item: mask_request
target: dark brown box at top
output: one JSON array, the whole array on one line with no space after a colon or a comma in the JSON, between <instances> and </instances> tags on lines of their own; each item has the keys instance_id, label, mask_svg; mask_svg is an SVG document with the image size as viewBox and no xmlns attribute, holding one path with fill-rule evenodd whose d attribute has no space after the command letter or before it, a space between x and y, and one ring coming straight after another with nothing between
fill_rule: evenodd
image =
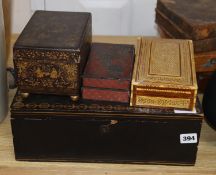
<instances>
[{"instance_id":1,"label":"dark brown box at top","mask_svg":"<svg viewBox=\"0 0 216 175\"><path fill-rule=\"evenodd\" d=\"M50 94L67 95L76 97L79 96L80 90L80 75L82 74L90 49L92 38L92 21L90 13L72 12L37 11L36 11L18 38L14 46L14 63L17 74L17 82L19 90L23 93L33 93Z\"/></svg>"},{"instance_id":2,"label":"dark brown box at top","mask_svg":"<svg viewBox=\"0 0 216 175\"><path fill-rule=\"evenodd\" d=\"M26 98L22 98L19 91L14 98L11 108L11 121L15 154L17 160L40 161L66 161L89 162L137 163L163 164L186 165L192 165L195 163L199 140L202 121L202 115L198 104L195 113L190 113L184 112L178 113L172 109L167 109L130 107L128 103L99 102L95 101L84 101L72 102L68 96L43 95L37 94L31 94Z\"/></svg>"},{"instance_id":3,"label":"dark brown box at top","mask_svg":"<svg viewBox=\"0 0 216 175\"><path fill-rule=\"evenodd\" d=\"M216 19L215 12L216 14L215 1L213 0L173 0L169 1L165 0L158 0L156 10L156 21L163 30L171 37L179 39L190 39L194 41L194 48L195 52L207 52L211 51L216 50Z\"/></svg>"},{"instance_id":4,"label":"dark brown box at top","mask_svg":"<svg viewBox=\"0 0 216 175\"><path fill-rule=\"evenodd\" d=\"M214 70L216 70L216 66L215 62L216 58L216 19L215 12L216 14L215 1L213 0L199 0L195 1L191 0L171 0L173 1L158 0L156 11L156 22L158 25L161 36L166 38L191 39L193 40L195 55L196 70L197 74L199 90L203 91L209 78L208 75L211 75Z\"/></svg>"},{"instance_id":5,"label":"dark brown box at top","mask_svg":"<svg viewBox=\"0 0 216 175\"><path fill-rule=\"evenodd\" d=\"M117 44L97 43L93 43L90 54L83 76L83 81L82 96L84 99L99 100L106 101L129 102L130 88L131 81L133 69L134 59L134 54L135 50L133 45Z\"/></svg>"},{"instance_id":6,"label":"dark brown box at top","mask_svg":"<svg viewBox=\"0 0 216 175\"><path fill-rule=\"evenodd\" d=\"M158 0L156 9L158 9L159 10L169 18L170 18L175 25L180 27L184 32L186 34L190 37L189 39L200 40L208 38L212 38L216 37L216 18L215 14L216 12L215 5L215 1L213 0L195 0L197 1L191 0L169 0L171 1L163 0Z\"/></svg>"}]
</instances>

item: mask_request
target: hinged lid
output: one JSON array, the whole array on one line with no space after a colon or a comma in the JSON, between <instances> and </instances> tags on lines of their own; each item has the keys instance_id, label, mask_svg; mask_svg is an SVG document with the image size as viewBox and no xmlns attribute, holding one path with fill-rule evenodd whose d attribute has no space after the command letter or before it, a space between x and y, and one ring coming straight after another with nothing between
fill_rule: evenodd
<instances>
[{"instance_id":1,"label":"hinged lid","mask_svg":"<svg viewBox=\"0 0 216 175\"><path fill-rule=\"evenodd\" d=\"M135 50L133 45L119 44L97 43L93 43L91 49L90 55L83 75L83 86L88 87L102 88L119 89L129 90L132 76L134 62Z\"/></svg>"},{"instance_id":2,"label":"hinged lid","mask_svg":"<svg viewBox=\"0 0 216 175\"><path fill-rule=\"evenodd\" d=\"M188 40L178 40L164 39L148 38L142 37L144 38L140 38L140 46L138 49L137 58L135 62L132 84L135 85L147 86L156 87L170 88L189 89L197 89L197 83L196 81L195 66L193 48L192 41Z\"/></svg>"},{"instance_id":3,"label":"hinged lid","mask_svg":"<svg viewBox=\"0 0 216 175\"><path fill-rule=\"evenodd\" d=\"M84 36L86 27L87 27L87 23L91 20L91 14L83 12L68 12L46 11L36 11L20 35L15 44L13 48L27 48L32 49L30 48L47 49L57 49L72 50L70 49L76 50L80 49L81 44Z\"/></svg>"}]
</instances>

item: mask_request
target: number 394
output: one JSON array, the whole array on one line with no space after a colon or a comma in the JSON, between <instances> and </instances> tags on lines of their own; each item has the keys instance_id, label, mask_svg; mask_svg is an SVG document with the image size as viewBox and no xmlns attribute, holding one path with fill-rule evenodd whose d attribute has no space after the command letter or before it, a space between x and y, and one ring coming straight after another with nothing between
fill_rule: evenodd
<instances>
[{"instance_id":1,"label":"number 394","mask_svg":"<svg viewBox=\"0 0 216 175\"><path fill-rule=\"evenodd\" d=\"M183 141L188 141L195 140L195 136L184 136L183 139Z\"/></svg>"},{"instance_id":2,"label":"number 394","mask_svg":"<svg viewBox=\"0 0 216 175\"><path fill-rule=\"evenodd\" d=\"M180 134L180 143L183 144L193 143L197 143L197 134L195 133L191 133L187 134Z\"/></svg>"}]
</instances>

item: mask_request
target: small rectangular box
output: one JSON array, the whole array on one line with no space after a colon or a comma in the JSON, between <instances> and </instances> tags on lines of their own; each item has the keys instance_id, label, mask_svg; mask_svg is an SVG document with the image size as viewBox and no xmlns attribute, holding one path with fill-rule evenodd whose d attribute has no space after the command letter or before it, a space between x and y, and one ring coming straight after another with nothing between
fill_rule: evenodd
<instances>
[{"instance_id":1,"label":"small rectangular box","mask_svg":"<svg viewBox=\"0 0 216 175\"><path fill-rule=\"evenodd\" d=\"M119 44L95 43L93 43L88 61L83 75L83 79L82 96L84 99L95 100L108 101L125 102L129 102L130 94L130 88L132 76L134 61L135 53L135 49L133 45Z\"/></svg>"},{"instance_id":2,"label":"small rectangular box","mask_svg":"<svg viewBox=\"0 0 216 175\"><path fill-rule=\"evenodd\" d=\"M196 110L194 112L182 111L177 111L172 109L146 108L132 107L127 103L100 102L94 101L84 101L72 102L68 96L43 95L37 94L30 94L27 98L23 98L19 92L15 96L11 108L11 121L15 154L16 160L39 161L65 161L88 162L100 162L148 164L194 165L199 142L202 119L201 109L197 102ZM187 140L183 137L187 135Z\"/></svg>"},{"instance_id":3,"label":"small rectangular box","mask_svg":"<svg viewBox=\"0 0 216 175\"><path fill-rule=\"evenodd\" d=\"M90 49L92 38L92 21L90 13L74 12L65 12L43 11L36 11L18 38L14 46L14 64L17 75L17 82L19 90L23 93L35 93L48 94L67 95L77 97L79 96L80 90L81 75L87 60Z\"/></svg>"},{"instance_id":4,"label":"small rectangular box","mask_svg":"<svg viewBox=\"0 0 216 175\"><path fill-rule=\"evenodd\" d=\"M195 68L193 49L192 41L188 40L155 39L142 37L138 40L139 46L136 57L135 62L133 76L131 86L131 98L130 105L133 106L153 107L189 109L191 110L194 108L196 99L197 91L197 86Z\"/></svg>"}]
</instances>

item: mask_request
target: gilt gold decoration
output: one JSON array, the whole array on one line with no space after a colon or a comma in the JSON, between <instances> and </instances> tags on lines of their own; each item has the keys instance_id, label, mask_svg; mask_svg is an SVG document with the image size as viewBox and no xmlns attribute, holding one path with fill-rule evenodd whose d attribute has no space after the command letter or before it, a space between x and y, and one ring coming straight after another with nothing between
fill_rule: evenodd
<instances>
[{"instance_id":1,"label":"gilt gold decoration","mask_svg":"<svg viewBox=\"0 0 216 175\"><path fill-rule=\"evenodd\" d=\"M142 37L138 39L138 44L131 87L131 97L130 106L144 106L161 107L174 108L189 109L193 109L195 104L197 92L197 84L196 79L194 58L192 41L188 40L174 40L164 39L148 38Z\"/></svg>"},{"instance_id":2,"label":"gilt gold decoration","mask_svg":"<svg viewBox=\"0 0 216 175\"><path fill-rule=\"evenodd\" d=\"M18 49L14 50L14 58L17 59L39 59L39 57L42 61L43 59L50 60L60 60L65 61L70 60L74 62L72 63L80 63L79 50L74 50L74 52L68 51L54 51L56 50L50 51L41 50L29 49Z\"/></svg>"},{"instance_id":3,"label":"gilt gold decoration","mask_svg":"<svg viewBox=\"0 0 216 175\"><path fill-rule=\"evenodd\" d=\"M48 94L74 96L80 96L80 90L81 76L87 61L88 55L89 54L92 40L92 18L90 13L70 12L39 11L38 11L36 11L31 18L19 36L14 44L13 51L13 56L14 66L17 76L16 78L19 91L23 93L38 94Z\"/></svg>"},{"instance_id":4,"label":"gilt gold decoration","mask_svg":"<svg viewBox=\"0 0 216 175\"><path fill-rule=\"evenodd\" d=\"M72 96L70 97L72 101L78 101L79 97L77 96Z\"/></svg>"},{"instance_id":5,"label":"gilt gold decoration","mask_svg":"<svg viewBox=\"0 0 216 175\"><path fill-rule=\"evenodd\" d=\"M29 93L21 93L21 94L23 98L27 98L29 95Z\"/></svg>"},{"instance_id":6,"label":"gilt gold decoration","mask_svg":"<svg viewBox=\"0 0 216 175\"><path fill-rule=\"evenodd\" d=\"M139 106L144 106L142 105L149 106L156 106L160 107L162 106L178 108L189 108L189 106L188 106L190 103L190 99L183 99L167 98L157 97L141 96L137 96L136 99L136 105Z\"/></svg>"},{"instance_id":7,"label":"gilt gold decoration","mask_svg":"<svg viewBox=\"0 0 216 175\"><path fill-rule=\"evenodd\" d=\"M70 90L76 90L78 87L79 82L78 81L78 64L65 62L63 61L55 61L37 60L33 61L24 59L25 60L14 60L16 66L17 72L19 79L18 83L17 81L19 87L22 92L27 92L29 88L30 89L37 89L38 92L47 90L47 93L52 93L52 89L67 89L67 93L71 92L71 96L74 93ZM64 90L62 93L64 94Z\"/></svg>"},{"instance_id":8,"label":"gilt gold decoration","mask_svg":"<svg viewBox=\"0 0 216 175\"><path fill-rule=\"evenodd\" d=\"M155 114L150 117L155 118L161 118L174 120L178 119L182 119L182 116L173 115L174 113L174 109L154 108L134 106L130 106L127 104L114 104L106 103L108 104L100 103L89 103L85 101L72 102L69 96L62 96L58 97L51 95L46 97L42 95L32 94L27 99L22 97L20 91L18 91L11 106L12 113L15 114L15 113L22 116L24 112L28 116L38 115L43 114L48 115L46 114L50 114L53 116L60 115L74 116L72 115L79 116L85 114L87 117L93 115L94 117L109 116L111 117L116 116L129 116L133 118L137 116L138 117L145 117L149 118L149 115L142 115L145 114ZM191 116L188 116L184 119L190 120L194 120L201 119L202 115L195 117ZM196 107L197 115L201 112L199 107ZM164 118L161 114L170 114L171 117L165 116Z\"/></svg>"}]
</instances>

